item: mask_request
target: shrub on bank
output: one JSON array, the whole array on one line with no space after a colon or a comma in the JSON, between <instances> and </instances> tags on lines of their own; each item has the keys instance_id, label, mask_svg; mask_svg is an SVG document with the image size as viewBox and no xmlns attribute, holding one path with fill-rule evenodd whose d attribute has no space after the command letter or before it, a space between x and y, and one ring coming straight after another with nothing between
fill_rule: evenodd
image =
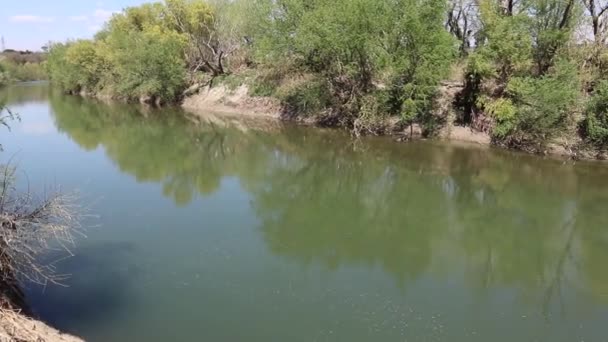
<instances>
[{"instance_id":1,"label":"shrub on bank","mask_svg":"<svg viewBox=\"0 0 608 342\"><path fill-rule=\"evenodd\" d=\"M585 120L583 123L583 134L591 143L600 148L604 148L608 147L608 81L602 81L595 90L587 106L585 114Z\"/></svg>"},{"instance_id":2,"label":"shrub on bank","mask_svg":"<svg viewBox=\"0 0 608 342\"><path fill-rule=\"evenodd\" d=\"M576 34L596 21L592 13L608 17L608 12L584 9L597 3L554 0L532 0L524 2L507 2L495 0L208 0L168 0L162 3L146 4L117 13L93 40L52 45L47 68L51 79L68 91L102 93L133 99L172 103L206 85L222 84L233 90L244 84L248 85L251 95L277 97L291 116L308 116L321 113L324 124L341 125L359 132L378 133L379 122L398 119L403 126L418 124L427 135L438 131L449 120L434 112L441 94L442 109L454 95L446 79L454 62L466 66L454 83L463 82L462 87L453 104L458 122L491 134L495 143L538 151L556 139L574 133L579 125L585 138L597 146L605 144L605 117L602 107L602 81L608 74L608 52L601 32L594 31L594 41L586 41ZM592 93L591 103L584 103Z\"/></svg>"}]
</instances>

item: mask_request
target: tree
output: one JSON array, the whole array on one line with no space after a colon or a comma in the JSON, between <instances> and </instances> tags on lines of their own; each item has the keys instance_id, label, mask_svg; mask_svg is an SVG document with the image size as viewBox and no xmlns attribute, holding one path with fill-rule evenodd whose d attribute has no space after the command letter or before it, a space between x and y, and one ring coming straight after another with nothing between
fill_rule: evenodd
<instances>
[{"instance_id":1,"label":"tree","mask_svg":"<svg viewBox=\"0 0 608 342\"><path fill-rule=\"evenodd\" d=\"M94 42L86 40L80 40L63 44L55 44L50 46L48 58L47 67L50 78L63 89L69 92L78 93L82 91L87 92L97 92L100 81L104 76L103 69L105 64L102 60L97 51L97 47Z\"/></svg>"},{"instance_id":2,"label":"tree","mask_svg":"<svg viewBox=\"0 0 608 342\"><path fill-rule=\"evenodd\" d=\"M282 0L278 1L260 0L257 7L263 11L259 15L262 19L258 33L254 38L259 62L268 64L291 63L297 69L322 79L332 97L330 112L332 120L340 120L343 124L361 127L365 120L389 113L402 116L406 122L428 110L440 79L445 75L453 54L454 43L443 27L446 7L444 1L392 0L371 1L367 0L351 0L338 2L326 0L305 1L301 0Z\"/></svg>"},{"instance_id":3,"label":"tree","mask_svg":"<svg viewBox=\"0 0 608 342\"><path fill-rule=\"evenodd\" d=\"M512 103L515 110L510 118L498 122L495 132L500 132L502 136L494 134L496 138L509 145L524 147L532 146L542 149L546 143L563 134L573 123L573 112L577 106L580 94L580 81L577 75L576 65L566 60L561 60L551 67L547 74L539 78L533 77L515 77L509 83L506 90L506 96Z\"/></svg>"},{"instance_id":4,"label":"tree","mask_svg":"<svg viewBox=\"0 0 608 342\"><path fill-rule=\"evenodd\" d=\"M467 55L472 45L472 40L479 27L478 17L479 15L476 1L472 0L450 0L447 16L446 25L445 23L446 28L460 43L460 53L462 56Z\"/></svg>"},{"instance_id":5,"label":"tree","mask_svg":"<svg viewBox=\"0 0 608 342\"><path fill-rule=\"evenodd\" d=\"M454 55L454 42L446 31L441 28L445 6L445 2L441 0L421 2L413 1L401 1L398 11L392 11L387 7L387 13L396 13L386 24L387 30L391 25L390 21L395 22L391 34L385 44L391 47L389 54L392 58L390 67L395 73L392 82L389 102L393 112L401 115L404 120L411 125L415 121L422 123L425 129L425 134L432 134L436 124L432 112L432 108L439 83L447 74Z\"/></svg>"},{"instance_id":6,"label":"tree","mask_svg":"<svg viewBox=\"0 0 608 342\"><path fill-rule=\"evenodd\" d=\"M568 130L572 126L573 114L577 107L581 86L576 67L567 51L568 45L572 40L572 33L579 17L579 6L572 0L533 0L518 2L497 2L486 0L480 2L480 15L482 26L478 48L469 60L466 90L462 95L463 108L469 110L468 117L487 116L493 121L492 132L495 142L522 148L540 149L544 144Z\"/></svg>"},{"instance_id":7,"label":"tree","mask_svg":"<svg viewBox=\"0 0 608 342\"><path fill-rule=\"evenodd\" d=\"M534 14L531 29L534 45L535 59L539 75L545 74L554 63L561 50L571 41L573 31L580 17L581 11L579 3L575 0L534 0L530 2L528 11L530 11Z\"/></svg>"},{"instance_id":8,"label":"tree","mask_svg":"<svg viewBox=\"0 0 608 342\"><path fill-rule=\"evenodd\" d=\"M191 73L195 73L201 70L211 72L213 76L223 75L229 72L226 62L241 46L244 36L241 30L242 21L235 19L235 9L241 9L240 2L219 0L209 3L201 1L183 0L167 0L165 10L170 27L189 37L188 65Z\"/></svg>"},{"instance_id":9,"label":"tree","mask_svg":"<svg viewBox=\"0 0 608 342\"><path fill-rule=\"evenodd\" d=\"M111 83L109 87L118 94L128 94L128 96L138 98L147 102L171 102L178 97L185 86L185 66L183 58L186 41L184 36L174 31L167 30L156 25L143 31L116 31L111 33L101 46L106 50L107 57L111 66L110 77Z\"/></svg>"},{"instance_id":10,"label":"tree","mask_svg":"<svg viewBox=\"0 0 608 342\"><path fill-rule=\"evenodd\" d=\"M606 148L608 145L608 81L601 81L593 93L585 111L585 119L583 126L584 134L589 141L600 148Z\"/></svg>"},{"instance_id":11,"label":"tree","mask_svg":"<svg viewBox=\"0 0 608 342\"><path fill-rule=\"evenodd\" d=\"M584 6L587 14L591 22L592 31L595 43L599 45L606 43L606 13L608 10L608 1L602 0L582 0Z\"/></svg>"}]
</instances>

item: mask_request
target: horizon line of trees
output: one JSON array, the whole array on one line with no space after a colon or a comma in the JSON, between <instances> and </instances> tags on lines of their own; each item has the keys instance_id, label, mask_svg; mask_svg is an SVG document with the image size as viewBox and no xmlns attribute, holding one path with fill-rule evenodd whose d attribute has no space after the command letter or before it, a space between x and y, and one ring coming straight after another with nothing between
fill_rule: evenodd
<instances>
[{"instance_id":1,"label":"horizon line of trees","mask_svg":"<svg viewBox=\"0 0 608 342\"><path fill-rule=\"evenodd\" d=\"M491 133L495 143L525 149L540 150L558 138L570 146L585 144L604 150L608 145L608 26L608 0L316 0L168 0L129 8L114 16L93 40L82 40L53 44L49 50L48 70L51 79L67 91L102 94L159 103L177 102L189 87L208 83L213 79L249 84L252 95L279 97L289 115L319 115L323 124L345 126L359 132L378 132L387 118L398 117L403 125L420 124L426 135L433 135L447 120L435 110L445 80L462 82L463 87L454 100L457 122Z\"/></svg>"}]
</instances>

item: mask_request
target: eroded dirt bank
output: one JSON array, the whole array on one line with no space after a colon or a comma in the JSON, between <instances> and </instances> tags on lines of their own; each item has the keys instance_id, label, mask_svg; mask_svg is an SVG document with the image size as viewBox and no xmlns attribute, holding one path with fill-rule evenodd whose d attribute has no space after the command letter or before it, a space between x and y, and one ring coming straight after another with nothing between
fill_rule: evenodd
<instances>
[{"instance_id":1,"label":"eroded dirt bank","mask_svg":"<svg viewBox=\"0 0 608 342\"><path fill-rule=\"evenodd\" d=\"M247 85L242 85L233 90L223 85L218 85L213 87L203 87L196 92L186 97L182 103L182 107L189 112L206 119L209 113L216 115L223 115L233 120L254 120L259 118L275 120L293 121L304 124L315 125L319 123L318 117L297 118L297 116L286 114L279 100L271 97L258 97L250 96ZM459 126L454 123L451 102L459 87L451 85L445 85L440 89L441 94L436 107L436 115L445 118L446 124L438 133L436 139L477 144L487 146L492 145L492 139L488 133L479 131L467 126ZM566 141L562 139L549 144L542 151L526 151L531 153L554 156L565 158L591 160L605 160L608 156L604 153L596 151L577 148L576 142ZM422 130L417 124L412 127L400 125L396 119L390 118L379 123L383 135L394 136L398 142L422 137Z\"/></svg>"}]
</instances>

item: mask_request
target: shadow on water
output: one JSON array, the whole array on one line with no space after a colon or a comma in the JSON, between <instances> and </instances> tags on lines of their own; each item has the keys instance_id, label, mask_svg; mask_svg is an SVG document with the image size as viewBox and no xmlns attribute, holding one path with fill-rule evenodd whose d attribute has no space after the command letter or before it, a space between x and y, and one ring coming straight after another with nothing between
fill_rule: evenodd
<instances>
[{"instance_id":1,"label":"shadow on water","mask_svg":"<svg viewBox=\"0 0 608 342\"><path fill-rule=\"evenodd\" d=\"M136 284L138 280L138 267L129 264L132 255L135 251L135 247L132 243L115 242L87 244L74 250L75 256L58 262L57 274L73 274L78 276L71 277L65 286L51 285L44 287L33 285L28 286L26 290L26 298L31 307L36 308L34 315L42 318L50 324L60 330L76 334L82 333L74 328L86 326L120 313L132 302L132 292L136 290ZM49 255L47 260L54 260L65 257L63 253L59 255Z\"/></svg>"}]
</instances>

